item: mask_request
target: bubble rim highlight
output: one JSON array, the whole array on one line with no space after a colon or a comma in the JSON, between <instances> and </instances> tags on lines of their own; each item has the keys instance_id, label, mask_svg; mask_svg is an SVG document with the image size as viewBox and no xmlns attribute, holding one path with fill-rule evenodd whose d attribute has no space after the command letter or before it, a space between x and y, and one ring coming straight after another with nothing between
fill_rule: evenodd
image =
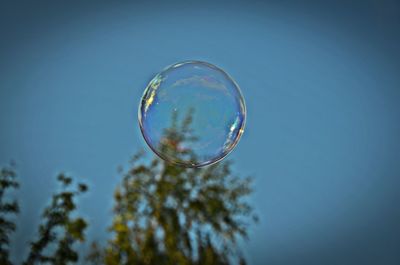
<instances>
[{"instance_id":1,"label":"bubble rim highlight","mask_svg":"<svg viewBox=\"0 0 400 265\"><path fill-rule=\"evenodd\" d=\"M138 110L138 121L140 130L143 137L148 147L160 158L168 163L182 167L189 168L200 168L213 165L219 162L229 155L233 151L243 135L246 124L247 116L247 110L245 100L240 88L236 81L225 71L217 66L210 63L198 60L187 60L172 64L164 68L153 77L151 79L148 83L140 99ZM151 141L146 135L144 131L142 120L142 113L143 99L147 93L154 79L158 78L163 73L173 68L179 67L186 64L201 64L214 69L220 72L232 81L239 96L242 100L239 101L243 118L242 124L238 134L230 148L225 151L214 159L195 164L185 163L175 160L168 158L156 150L156 148L152 146Z\"/></svg>"}]
</instances>

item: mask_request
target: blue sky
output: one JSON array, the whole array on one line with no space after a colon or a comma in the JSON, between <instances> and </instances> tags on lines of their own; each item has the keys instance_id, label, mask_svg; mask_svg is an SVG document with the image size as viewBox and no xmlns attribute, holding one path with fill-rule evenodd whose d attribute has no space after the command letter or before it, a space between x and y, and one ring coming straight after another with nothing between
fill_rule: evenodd
<instances>
[{"instance_id":1,"label":"blue sky","mask_svg":"<svg viewBox=\"0 0 400 265\"><path fill-rule=\"evenodd\" d=\"M226 70L239 85L245 98L248 113L246 130L236 149L229 156L239 174L255 176L255 192L250 199L260 216L261 222L250 229L250 241L243 243L244 252L251 264L399 264L400 212L399 208L400 156L400 59L400 5L395 1L340 1L335 3L312 1L300 4L293 1L202 2L188 3L173 0L167 3L111 2L57 4L44 1L38 3L0 4L0 164L6 164L11 159L17 160L22 186L20 190L22 211L15 240L21 246L34 235L40 212L55 188L55 177L58 172L65 171L86 180L92 191L80 201L81 211L90 221L89 238L104 240L110 220L113 189L120 179L116 171L117 166L126 163L135 151L146 146L138 128L137 109L140 98L148 81L165 66L184 60L208 61ZM17 261L20 250L13 250Z\"/></svg>"}]
</instances>

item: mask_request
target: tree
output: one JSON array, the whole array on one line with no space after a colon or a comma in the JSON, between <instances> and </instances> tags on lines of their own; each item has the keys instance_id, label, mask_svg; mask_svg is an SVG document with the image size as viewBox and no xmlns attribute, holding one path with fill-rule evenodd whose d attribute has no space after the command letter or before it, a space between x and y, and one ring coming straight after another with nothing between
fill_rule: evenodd
<instances>
[{"instance_id":1,"label":"tree","mask_svg":"<svg viewBox=\"0 0 400 265\"><path fill-rule=\"evenodd\" d=\"M142 161L144 155L142 151L134 156L127 170L121 169L122 183L116 188L114 196L115 204L113 222L109 229L113 236L103 250L96 245L88 260L95 264L136 264L140 265L149 264L165 265L188 264L194 265L227 264L235 263L246 264L237 246L237 238L242 237L247 238L246 228L252 216L255 222L257 218L253 213L251 206L244 200L251 191L251 179L238 177L233 175L230 162L221 162L201 169L180 167L170 164L155 156L148 164ZM193 112L189 112L179 124L177 114L173 115L172 126L164 131L164 136L161 146L162 150L179 159L196 159L196 155L192 150L179 148L183 146L190 146L189 143L198 139L190 128Z\"/></svg>"},{"instance_id":2,"label":"tree","mask_svg":"<svg viewBox=\"0 0 400 265\"><path fill-rule=\"evenodd\" d=\"M17 200L7 200L6 195L7 191L18 188L19 184L16 178L16 174L15 172L13 163L11 163L11 166L2 168L0 172L0 264L8 265L11 264L9 257L10 237L11 233L15 231L16 227L15 221L12 216L16 216L19 211L19 206Z\"/></svg>"},{"instance_id":3,"label":"tree","mask_svg":"<svg viewBox=\"0 0 400 265\"><path fill-rule=\"evenodd\" d=\"M225 161L203 168L189 168L173 165L157 157L147 160L143 151L139 152L132 159L126 169L121 168L122 181L117 187L114 194L113 222L109 230L111 234L110 240L103 246L93 243L91 252L87 257L87 261L93 264L118 265L122 264L153 265L208 265L217 264L224 265L235 263L246 264L236 243L240 237L247 238L247 227L251 221L258 221L245 197L251 193L251 179L238 177L232 173L232 162ZM66 265L80 262L76 244L85 241L85 231L88 225L85 219L77 214L76 198L86 192L88 188L85 184L74 184L72 177L60 173L57 178L61 186L61 190L53 195L49 205L44 209L36 240L31 242L29 253L23 265L43 264ZM15 217L19 211L18 201L5 197L11 190L19 187L13 165L0 170L0 264L11 265L9 258L10 234L16 230ZM172 124L170 128L165 129L160 147L162 152L174 157L176 161L185 160L195 163L198 155L190 149L191 143L199 139L191 128L193 110L180 121L176 112L172 117Z\"/></svg>"},{"instance_id":4,"label":"tree","mask_svg":"<svg viewBox=\"0 0 400 265\"><path fill-rule=\"evenodd\" d=\"M84 231L87 226L87 222L82 217L71 217L76 208L75 197L87 191L88 187L84 184L79 183L75 189L70 189L73 181L72 178L63 174L59 174L58 179L61 185L61 191L52 196L52 200L49 206L45 208L42 216L43 220L39 227L39 236L37 240L32 242L29 255L23 264L28 265L48 263L58 265L68 264L71 262L77 262L79 258L77 251L73 249L73 245L78 241L84 241Z\"/></svg>"}]
</instances>

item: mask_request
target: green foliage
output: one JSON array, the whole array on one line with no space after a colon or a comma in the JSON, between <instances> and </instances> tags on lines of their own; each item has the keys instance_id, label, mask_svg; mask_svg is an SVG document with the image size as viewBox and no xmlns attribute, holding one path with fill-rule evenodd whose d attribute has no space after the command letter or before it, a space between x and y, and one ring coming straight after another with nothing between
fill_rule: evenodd
<instances>
[{"instance_id":1,"label":"green foliage","mask_svg":"<svg viewBox=\"0 0 400 265\"><path fill-rule=\"evenodd\" d=\"M111 238L104 247L92 243L90 254L86 257L86 261L92 264L120 265L125 264L150 265L211 265L246 264L237 246L237 238L247 238L247 228L251 221L258 220L246 199L251 192L251 179L238 177L232 173L232 164L227 160L201 169L182 167L170 164L157 157L147 162L143 161L145 154L141 151L131 159L128 169L121 168L122 182L117 187L114 194L113 222L110 228ZM80 262L75 243L85 242L85 231L88 225L84 219L76 214L76 198L88 190L87 185L79 183L75 185L71 177L61 174L57 178L61 187L60 191L53 195L49 205L44 209L38 231L38 238L30 244L30 251L23 265L45 264L64 265ZM10 236L16 227L13 217L19 213L18 201L6 200L5 195L8 191L19 187L14 170L11 166L0 171L0 265L11 265L9 258ZM178 114L174 112L171 127L165 130L163 139L160 146L163 152L176 159L177 164L184 159L196 163L196 155L190 148L190 143L199 140L191 128L193 110L179 123Z\"/></svg>"},{"instance_id":2,"label":"green foliage","mask_svg":"<svg viewBox=\"0 0 400 265\"><path fill-rule=\"evenodd\" d=\"M116 188L114 196L115 203L113 223L110 229L113 236L104 249L100 251L96 244L91 257L103 258L94 260L89 257L93 264L148 264L167 265L188 264L195 265L228 264L235 263L246 264L237 247L237 238L242 237L247 238L246 228L249 223L249 217L254 216L252 208L244 199L251 193L251 178L239 178L232 173L230 162L221 162L201 169L180 167L169 164L156 157L148 163L141 162L144 153L138 153L131 161L128 169L122 171L123 179L121 184ZM182 144L197 140L190 128L192 113L189 113L179 125L177 121L177 115L173 116L172 126L164 132L163 150L178 158L186 157L195 160L197 156L189 149L181 149Z\"/></svg>"},{"instance_id":3,"label":"green foliage","mask_svg":"<svg viewBox=\"0 0 400 265\"><path fill-rule=\"evenodd\" d=\"M27 259L24 263L26 265L40 264L47 263L59 265L69 264L71 262L77 262L79 257L77 251L73 249L73 245L77 242L81 242L85 240L84 233L88 223L81 217L73 217L73 213L76 209L75 197L87 191L88 187L84 184L78 184L76 188L71 187L73 182L72 178L60 173L58 180L61 185L61 191L53 196L50 205L46 207L42 215L43 220L39 227L39 236L37 240L32 242L30 252ZM53 252L50 254L46 253Z\"/></svg>"},{"instance_id":4,"label":"green foliage","mask_svg":"<svg viewBox=\"0 0 400 265\"><path fill-rule=\"evenodd\" d=\"M1 169L0 174L0 264L8 265L12 263L9 261L9 257L10 237L11 233L15 231L16 227L15 221L12 216L16 216L19 211L19 206L16 200L11 201L6 199L6 194L9 190L16 189L20 186L16 178L16 174L14 170L13 165Z\"/></svg>"}]
</instances>

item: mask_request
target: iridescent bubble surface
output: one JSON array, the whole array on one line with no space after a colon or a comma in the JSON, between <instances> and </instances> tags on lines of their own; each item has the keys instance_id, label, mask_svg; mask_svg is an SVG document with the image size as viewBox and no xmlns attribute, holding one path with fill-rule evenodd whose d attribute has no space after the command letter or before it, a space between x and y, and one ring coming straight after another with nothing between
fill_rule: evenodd
<instances>
[{"instance_id":1,"label":"iridescent bubble surface","mask_svg":"<svg viewBox=\"0 0 400 265\"><path fill-rule=\"evenodd\" d=\"M187 61L169 66L154 77L147 86L142 97L139 108L139 125L145 140L152 150L163 159L171 163L187 167L200 167L214 163L224 158L237 144L244 130L246 114L244 99L238 86L232 78L221 69L209 63L197 61Z\"/></svg>"}]
</instances>

